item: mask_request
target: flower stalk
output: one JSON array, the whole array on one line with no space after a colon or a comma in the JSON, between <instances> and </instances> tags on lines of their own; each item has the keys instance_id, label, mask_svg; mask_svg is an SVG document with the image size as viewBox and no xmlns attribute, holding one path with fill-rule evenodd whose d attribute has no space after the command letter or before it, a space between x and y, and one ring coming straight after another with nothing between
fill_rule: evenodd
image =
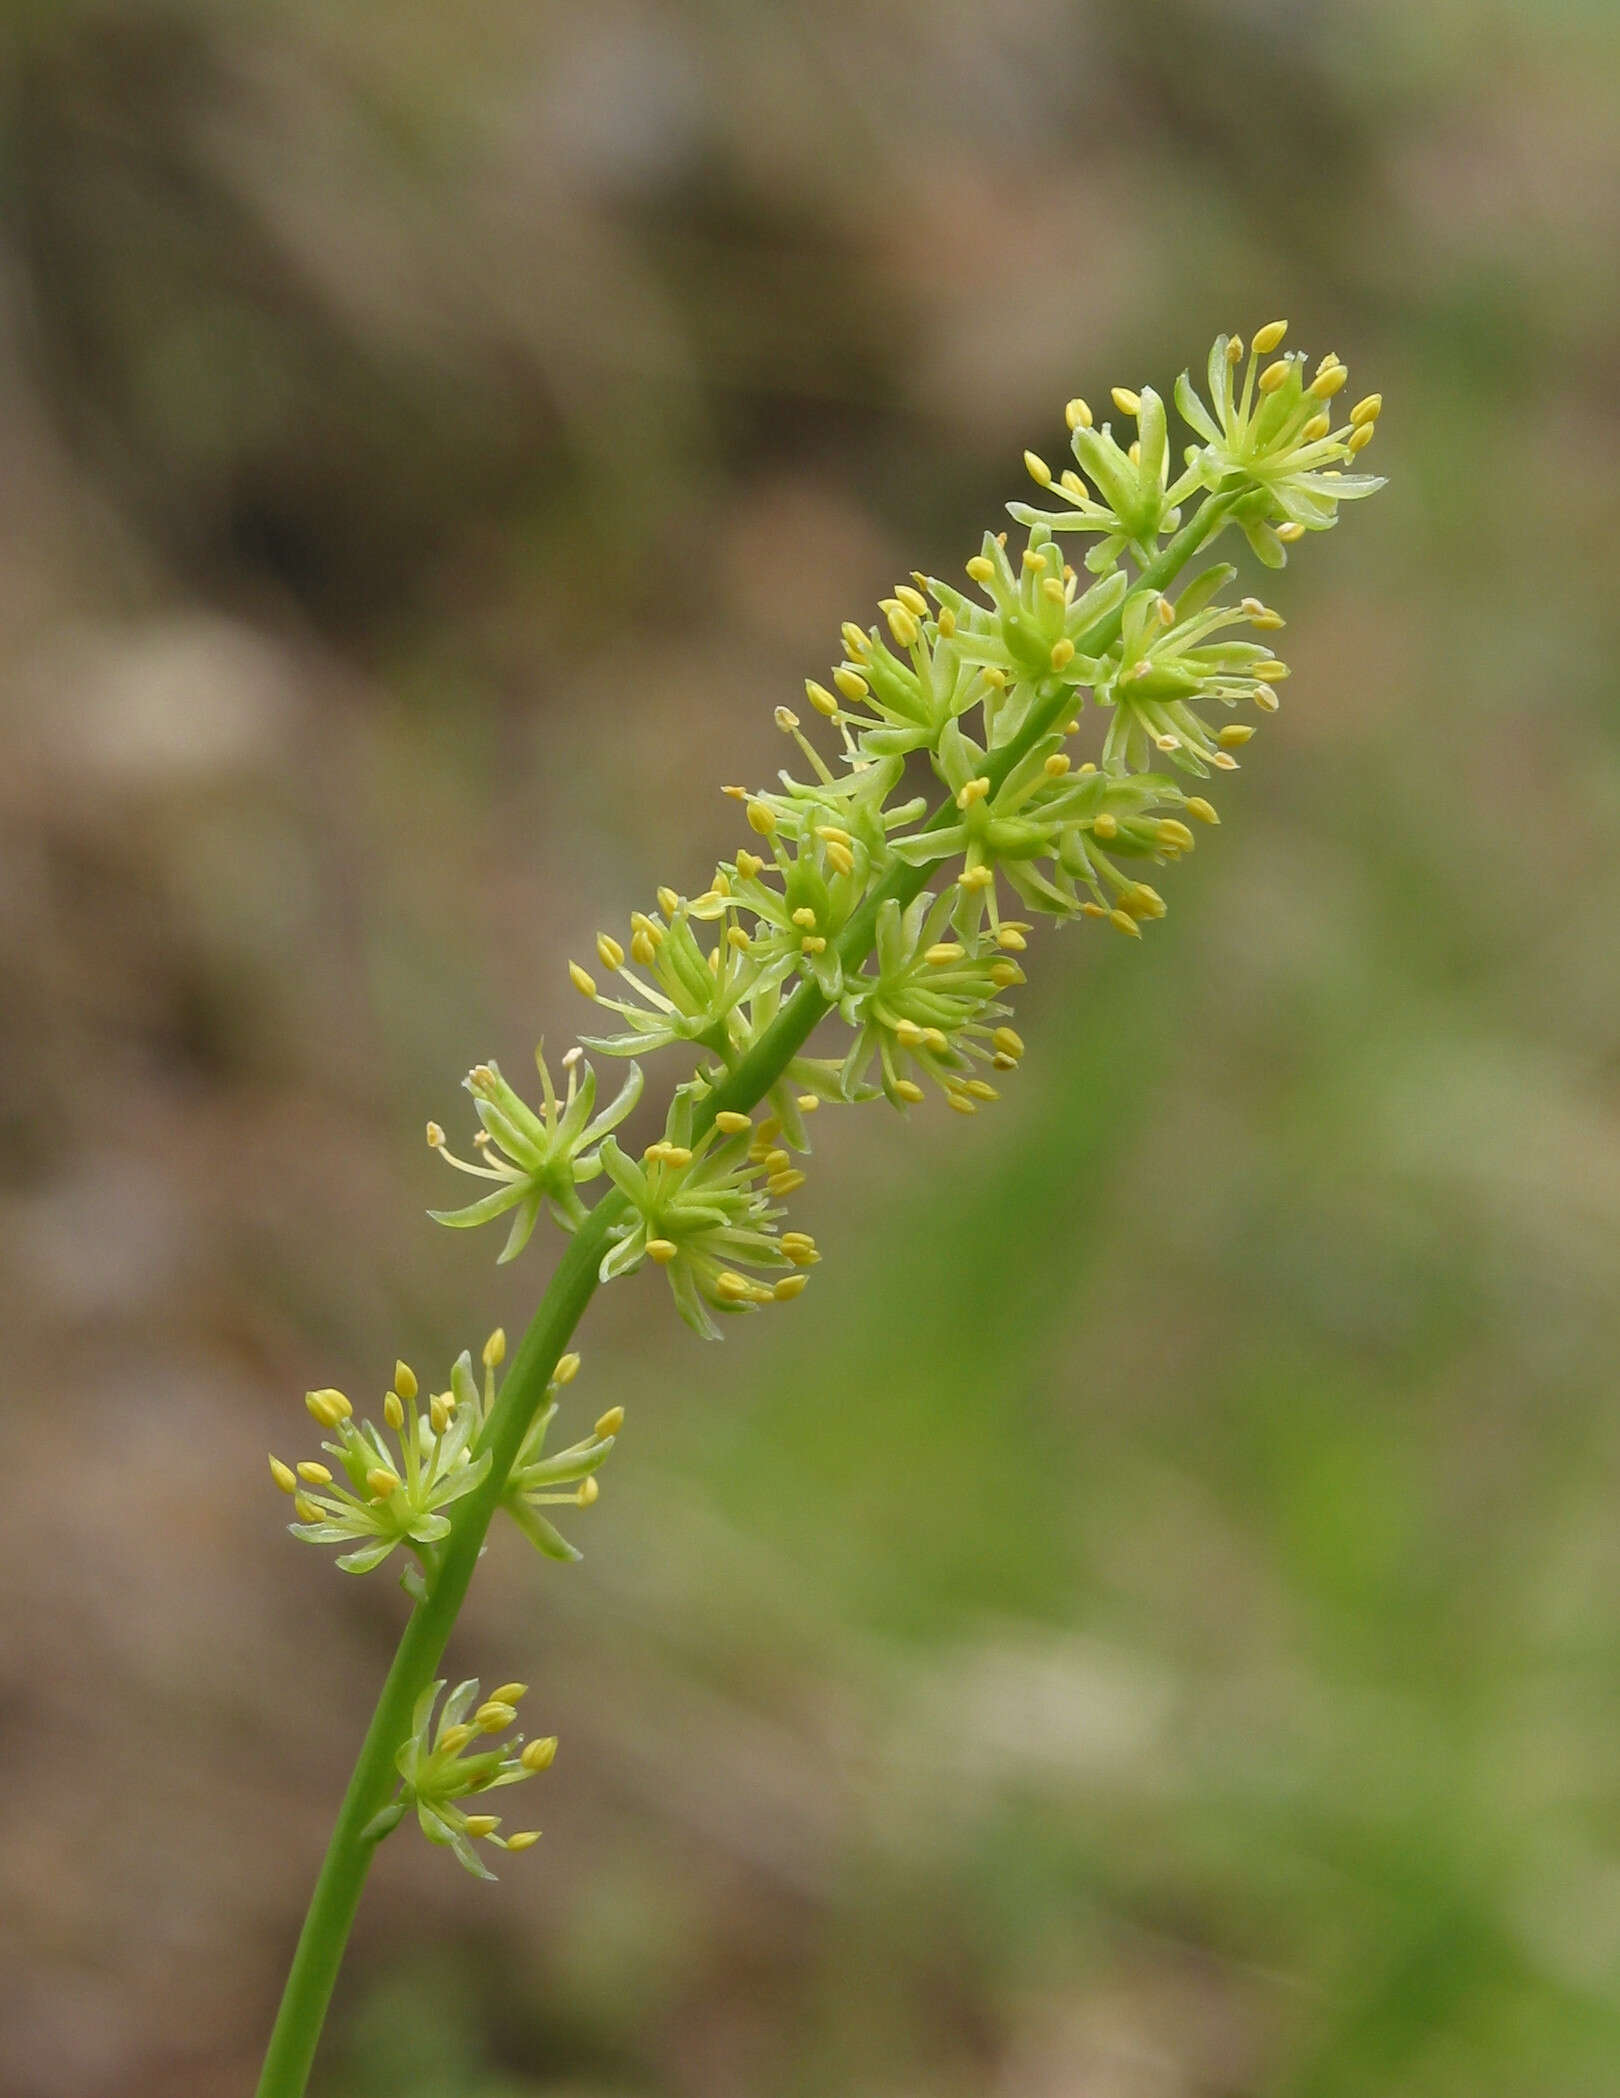
<instances>
[{"instance_id":1,"label":"flower stalk","mask_svg":"<svg viewBox=\"0 0 1620 2098\"><path fill-rule=\"evenodd\" d=\"M691 899L667 890L619 936L598 935L595 972L571 963L574 988L617 1018L583 1046L628 1060L670 1050L686 1059L659 1137L635 1158L615 1135L643 1090L639 1061L604 1111L582 1048L568 1051L563 1095L540 1057L541 1105L531 1109L491 1061L467 1078L479 1120L476 1161L455 1157L432 1122L428 1142L492 1191L439 1221L466 1228L509 1215L508 1259L548 1212L568 1241L503 1381L504 1334L485 1344L481 1389L467 1356L422 1410L413 1373L399 1364L377 1429L331 1390L308 1396L345 1483L320 1461L270 1464L310 1543L345 1543L344 1569L363 1573L404 1545L411 1611L348 1788L309 1909L259 2085L260 2098L302 2094L373 1850L413 1808L425 1834L487 1877L477 1846L530 1847L467 1800L543 1768L555 1742L508 1752L477 1744L515 1717L515 1699L462 1685L435 1720L440 1663L490 1526L501 1507L548 1558L578 1557L541 1508L590 1505L624 1419L618 1408L550 1457L544 1439L580 1364L569 1344L596 1288L647 1263L662 1269L685 1322L712 1337L721 1319L797 1298L819 1254L808 1234L785 1227L812 1116L825 1105L885 1099L904 1112L936 1090L962 1115L990 1104L1025 1052L1009 1013L1034 917L1095 918L1136 939L1167 907L1142 870L1174 865L1217 811L1175 779L1233 771L1253 724L1211 722L1209 708L1274 710L1286 666L1236 628L1271 634L1282 620L1256 598L1220 602L1235 570L1212 566L1171 595L1184 570L1231 526L1270 567L1379 481L1343 470L1369 443L1382 402L1369 395L1335 431L1327 408L1346 375L1331 355L1308 381L1279 321L1258 332L1244 375L1242 343L1217 338L1207 408L1183 378L1175 397L1198 442L1172 474L1165 403L1150 387L1112 394L1138 434L1124 446L1077 400L1065 412L1078 472L1025 455L1030 477L1067 508L1010 507L1028 535L1016 558L997 534L966 564L971 591L918 575L882 601L883 627L844 627L845 659L805 696L838 745L829 758L786 707L775 717L810 773L758 791L732 786L752 839ZM913 755L925 754L942 791L936 806L894 798ZM818 1026L833 1017L853 1034L842 1055L809 1054ZM1091 710L1107 719L1098 754L1077 761L1072 746ZM1065 533L1091 538L1084 584L1060 546Z\"/></svg>"}]
</instances>

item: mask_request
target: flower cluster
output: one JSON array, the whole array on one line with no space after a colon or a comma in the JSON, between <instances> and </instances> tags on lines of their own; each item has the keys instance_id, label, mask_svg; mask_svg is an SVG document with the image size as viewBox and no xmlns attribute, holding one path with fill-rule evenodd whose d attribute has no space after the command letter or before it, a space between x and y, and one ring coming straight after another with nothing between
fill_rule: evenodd
<instances>
[{"instance_id":1,"label":"flower cluster","mask_svg":"<svg viewBox=\"0 0 1620 2098\"><path fill-rule=\"evenodd\" d=\"M451 1531L444 1509L480 1485L490 1472L490 1454L479 1448L496 1396L495 1372L506 1354L505 1332L497 1328L483 1348L484 1380L480 1389L467 1351L452 1366L449 1387L418 1407L419 1380L402 1361L383 1400L383 1427L357 1417L346 1395L330 1387L306 1394L306 1408L333 1437L321 1445L339 1469L311 1458L291 1466L272 1454L268 1462L274 1483L295 1502L291 1534L309 1543L350 1545L336 1562L343 1571L361 1574L381 1565L400 1544L414 1552L418 1564L407 1571L406 1586L413 1595L421 1593L421 1575L433 1567L432 1551ZM567 1354L557 1366L546 1400L503 1487L501 1503L527 1537L550 1557L573 1561L581 1556L538 1511L546 1505L591 1506L600 1495L596 1472L611 1452L624 1417L619 1407L602 1416L589 1438L547 1459L544 1455L545 1435L557 1410L556 1393L578 1373L579 1356Z\"/></svg>"},{"instance_id":2,"label":"flower cluster","mask_svg":"<svg viewBox=\"0 0 1620 2098\"><path fill-rule=\"evenodd\" d=\"M652 1265L665 1273L681 1316L696 1330L802 1293L818 1249L787 1217L818 1108L884 1098L903 1111L937 1093L962 1116L993 1102L1025 1052L1010 1011L1036 918L1101 921L1135 939L1168 908L1152 876L1185 856L1218 811L1192 786L1235 770L1256 725L1234 710L1275 711L1287 667L1271 648L1282 618L1254 596L1229 597L1233 566L1192 567L1230 529L1270 568L1382 482L1348 470L1375 436L1382 398L1372 393L1333 424L1345 365L1282 351L1286 322L1213 345L1206 401L1183 374L1173 398L1194 439L1174 465L1166 400L1150 386L1111 390L1128 442L1076 398L1064 414L1074 465L1057 474L1033 451L1024 464L1053 507L1009 506L1024 543L990 532L966 564L967 587L915 572L879 602L880 622L843 625L840 661L804 691L815 721L776 709L792 756L771 782L728 786L748 834L691 896L667 886L619 932L598 933L593 966L569 963L573 986L611 1019L565 1056L562 1094L539 1054L540 1104L531 1107L488 1061L466 1078L479 1123L473 1159L454 1156L435 1122L428 1142L488 1191L438 1220L460 1228L511 1217L502 1260L521 1252L543 1212L579 1238L568 1289ZM489 1474L506 1340L498 1330L484 1346L482 1383L466 1354L424 1412L402 1363L375 1428L333 1390L308 1395L335 1464L270 1462L277 1484L294 1497L298 1537L349 1546L339 1565L363 1572L404 1543L420 1562L411 1593L433 1579L451 1505ZM424 1830L479 1872L474 1841L501 1842L494 1817L466 1812L462 1800L543 1767L553 1743L532 1744L516 1755L474 1745L511 1723L518 1685L475 1707L476 1684L462 1684L433 1721L441 1684L424 1693L397 1768ZM545 1510L590 1504L623 1420L615 1407L581 1440L548 1456L545 1440L579 1357L563 1354L524 1428L500 1501L544 1554L578 1557ZM642 1059L670 1050L683 1060L660 1133L640 1150L618 1135L642 1096ZM585 1049L632 1061L618 1096L602 1108ZM608 1184L589 1210L579 1190L600 1178Z\"/></svg>"},{"instance_id":3,"label":"flower cluster","mask_svg":"<svg viewBox=\"0 0 1620 2098\"><path fill-rule=\"evenodd\" d=\"M526 1780L551 1767L558 1746L555 1736L525 1740L520 1733L498 1747L494 1741L511 1727L528 1686L514 1682L501 1685L480 1703L477 1679L460 1683L448 1696L435 1722L434 1711L446 1683L437 1680L422 1693L414 1709L411 1732L394 1759L402 1786L398 1799L372 1823L371 1834L380 1838L413 1808L423 1833L434 1844L450 1848L468 1872L487 1881L496 1878L472 1847L479 1841L516 1853L538 1842L541 1831L532 1829L501 1835L499 1815L467 1811L463 1802Z\"/></svg>"}]
</instances>

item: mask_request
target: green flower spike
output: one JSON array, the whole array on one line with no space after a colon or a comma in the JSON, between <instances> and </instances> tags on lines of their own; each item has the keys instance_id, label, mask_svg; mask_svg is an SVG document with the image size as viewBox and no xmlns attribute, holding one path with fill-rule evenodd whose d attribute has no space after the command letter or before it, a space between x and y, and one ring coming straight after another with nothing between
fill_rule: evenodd
<instances>
[{"instance_id":1,"label":"green flower spike","mask_svg":"<svg viewBox=\"0 0 1620 2098\"><path fill-rule=\"evenodd\" d=\"M1276 320L1256 332L1241 391L1234 390L1235 371L1245 355L1241 338L1218 336L1207 363L1211 405L1205 406L1184 372L1176 387L1177 408L1205 444L1188 451L1189 472L1207 489L1216 490L1233 475L1257 486L1235 513L1257 557L1273 568L1286 563L1286 546L1309 530L1329 529L1336 521L1338 503L1368 496L1384 486L1383 478L1341 471L1371 440L1383 402L1377 393L1357 403L1342 426L1333 429L1327 404L1343 388L1349 373L1333 352L1323 359L1309 382L1304 377L1305 354L1291 353L1260 366L1282 344L1288 323Z\"/></svg>"},{"instance_id":2,"label":"green flower spike","mask_svg":"<svg viewBox=\"0 0 1620 2098\"><path fill-rule=\"evenodd\" d=\"M564 1229L574 1230L586 1214L575 1189L601 1174L599 1141L627 1117L642 1093L642 1069L633 1064L613 1103L594 1116L596 1075L577 1047L565 1055L566 1092L560 1102L541 1048L535 1051L544 1100L538 1114L522 1101L493 1062L476 1065L464 1081L483 1126L474 1140L483 1163L463 1161L448 1150L444 1132L436 1122L427 1124L428 1144L460 1171L498 1183L495 1191L459 1210L429 1212L436 1222L467 1229L516 1210L500 1262L510 1261L526 1246L544 1203Z\"/></svg>"},{"instance_id":3,"label":"green flower spike","mask_svg":"<svg viewBox=\"0 0 1620 2098\"><path fill-rule=\"evenodd\" d=\"M720 1337L710 1311L733 1314L799 1295L808 1278L791 1272L770 1285L742 1272L742 1268L802 1268L814 1259L814 1245L803 1233L778 1234L775 1226L783 1211L776 1202L804 1182L786 1150L770 1149L761 1156L749 1141L750 1117L723 1112L694 1144L681 1140L690 1133L690 1099L679 1095L671 1112L669 1134L648 1147L641 1162L632 1161L611 1138L603 1148L604 1167L631 1207L630 1219L614 1227L614 1240L599 1267L603 1282L632 1271L649 1259L665 1269L680 1316L704 1337Z\"/></svg>"},{"instance_id":4,"label":"green flower spike","mask_svg":"<svg viewBox=\"0 0 1620 2098\"><path fill-rule=\"evenodd\" d=\"M545 1455L545 1439L558 1410L558 1393L578 1375L581 1357L573 1351L562 1356L548 1385L545 1402L527 1431L500 1503L532 1543L548 1557L569 1563L583 1556L540 1511L547 1506L591 1507L599 1497L598 1470L612 1451L624 1419L623 1407L614 1407L599 1418L590 1436L549 1457ZM460 1402L471 1398L486 1422L494 1410L497 1389L496 1372L506 1357L506 1335L499 1327L489 1337L482 1352L484 1380L481 1394L474 1383L470 1357L464 1353L452 1370L452 1384Z\"/></svg>"},{"instance_id":5,"label":"green flower spike","mask_svg":"<svg viewBox=\"0 0 1620 2098\"><path fill-rule=\"evenodd\" d=\"M489 1471L490 1455L471 1456L470 1443L481 1421L477 1404L456 1403L448 1393L431 1399L427 1414L417 1411L418 1384L413 1372L401 1361L383 1404L385 1422L397 1446L397 1455L374 1423L355 1420L349 1400L337 1390L323 1389L306 1394L307 1410L335 1436L321 1447L336 1460L349 1485L339 1484L329 1466L312 1459L291 1468L273 1455L268 1462L276 1486L292 1497L299 1520L289 1526L292 1535L312 1544L355 1544L336 1561L343 1571L358 1574L374 1569L402 1544L414 1550L426 1568L431 1548L449 1534L450 1523L442 1510L474 1489Z\"/></svg>"},{"instance_id":6,"label":"green flower spike","mask_svg":"<svg viewBox=\"0 0 1620 2098\"><path fill-rule=\"evenodd\" d=\"M440 1679L423 1691L414 1708L411 1734L396 1754L395 1765L403 1785L399 1797L370 1824L374 1839L386 1834L414 1807L421 1830L431 1843L452 1849L466 1870L485 1881L495 1878L473 1848L480 1841L511 1852L524 1851L540 1839L538 1829L500 1835L498 1815L467 1811L462 1802L528 1779L551 1766L558 1745L554 1736L523 1741L521 1733L497 1748L492 1739L510 1728L527 1686L517 1683L503 1684L480 1704L478 1680L464 1681L451 1692L435 1725L433 1711L446 1684Z\"/></svg>"}]
</instances>

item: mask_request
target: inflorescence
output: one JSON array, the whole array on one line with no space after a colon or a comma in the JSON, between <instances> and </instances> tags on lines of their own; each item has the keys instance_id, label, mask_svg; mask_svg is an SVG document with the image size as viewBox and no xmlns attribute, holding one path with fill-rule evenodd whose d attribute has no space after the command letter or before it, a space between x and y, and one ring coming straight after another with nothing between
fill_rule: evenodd
<instances>
[{"instance_id":1,"label":"inflorescence","mask_svg":"<svg viewBox=\"0 0 1620 2098\"><path fill-rule=\"evenodd\" d=\"M511 1216L503 1261L522 1251L543 1212L571 1234L590 1216L579 1190L604 1177L612 1189L591 1255L603 1282L650 1263L664 1271L683 1319L712 1336L718 1319L798 1296L819 1253L810 1235L788 1226L787 1200L803 1183L809 1119L822 1105L886 1099L903 1112L936 1091L957 1114L976 1114L1025 1053L1009 1011L1035 917L1099 919L1134 939L1168 907L1150 876L1179 862L1218 815L1199 785L1233 769L1289 672L1272 647L1283 618L1254 595L1228 596L1237 570L1220 562L1180 577L1230 527L1268 568L1383 482L1350 468L1375 435L1382 397L1372 393L1333 422L1347 368L1331 353L1309 374L1282 321L1213 344L1205 400L1183 374L1173 398L1194 437L1173 474L1167 406L1152 388L1112 390L1128 442L1076 398L1064 413L1074 465L1057 473L1034 451L1024 461L1047 506L1009 505L1025 539L989 532L965 568L969 589L916 573L880 602L881 624L843 626L841 661L804 691L823 744L787 706L774 715L795 756L770 786L727 785L749 835L693 896L667 887L568 973L606 1022L565 1055L563 1093L537 1052L541 1100L531 1107L490 1061L466 1077L480 1125L467 1160L430 1121L428 1144L489 1191L437 1220L460 1228ZM424 1411L401 1363L376 1428L330 1389L307 1396L334 1462L270 1463L277 1484L294 1497L298 1537L348 1546L339 1565L364 1572L404 1544L417 1560L406 1585L419 1596L452 1525L444 1510L483 1481L504 1335L485 1345L481 1385L465 1355ZM397 1767L425 1831L481 1873L472 1840L497 1837L493 1817L465 1813L461 1798L543 1768L553 1744L463 1753L494 1716L510 1721L513 1685L467 1717L477 1686L462 1684L433 1726L439 1684L425 1695ZM586 1438L548 1458L544 1439L579 1357L565 1354L500 1493L507 1512L548 1556L578 1557L542 1509L589 1505L623 1417L615 1407ZM616 1136L642 1096L642 1057L679 1049L685 1064L659 1135L635 1155ZM809 1016L793 1053L763 1057L747 1110L734 1102L751 1054L790 1007ZM625 1084L603 1109L586 1052L630 1060ZM807 1053L811 1026L832 1017L848 1031L841 1053ZM938 807L910 790L921 763L940 783ZM1076 747L1093 715L1099 728L1088 756Z\"/></svg>"}]
</instances>

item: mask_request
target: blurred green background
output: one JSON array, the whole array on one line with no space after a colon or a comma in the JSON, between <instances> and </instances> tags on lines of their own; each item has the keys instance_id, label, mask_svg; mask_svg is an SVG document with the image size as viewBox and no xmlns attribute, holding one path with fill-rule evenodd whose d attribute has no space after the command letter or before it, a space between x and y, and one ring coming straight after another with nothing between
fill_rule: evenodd
<instances>
[{"instance_id":1,"label":"blurred green background","mask_svg":"<svg viewBox=\"0 0 1620 2098\"><path fill-rule=\"evenodd\" d=\"M404 1605L286 1542L263 1451L298 1453L306 1385L379 1392L397 1350L429 1375L539 1294L545 1250L496 1275L493 1240L435 1233L422 1210L455 1195L420 1143L429 1114L466 1133L458 1073L582 1024L562 962L666 880L692 888L737 834L716 786L780 762L769 713L911 567L954 573L1077 391L1154 382L1277 313L1388 401L1375 461L1392 485L1274 582L1296 676L1147 941L1043 936L1018 1013L1031 1055L993 1114L826 1117L800 1212L828 1255L805 1302L704 1348L642 1277L592 1310L577 1415L623 1401L630 1421L572 1570L496 1540L453 1648L454 1672L533 1680L533 1723L562 1734L539 1850L483 1889L407 1833L375 1871L316 2086L323 2098L1587 2098L1620 2092L1620 978L1620 592L1620 18L1610 0L1540 10L1478 0L1027 0L782 4L12 0L0 129L0 1269L9 1489L0 1537L0 2086L13 2098L221 2098L248 2089L310 1879Z\"/></svg>"}]
</instances>

